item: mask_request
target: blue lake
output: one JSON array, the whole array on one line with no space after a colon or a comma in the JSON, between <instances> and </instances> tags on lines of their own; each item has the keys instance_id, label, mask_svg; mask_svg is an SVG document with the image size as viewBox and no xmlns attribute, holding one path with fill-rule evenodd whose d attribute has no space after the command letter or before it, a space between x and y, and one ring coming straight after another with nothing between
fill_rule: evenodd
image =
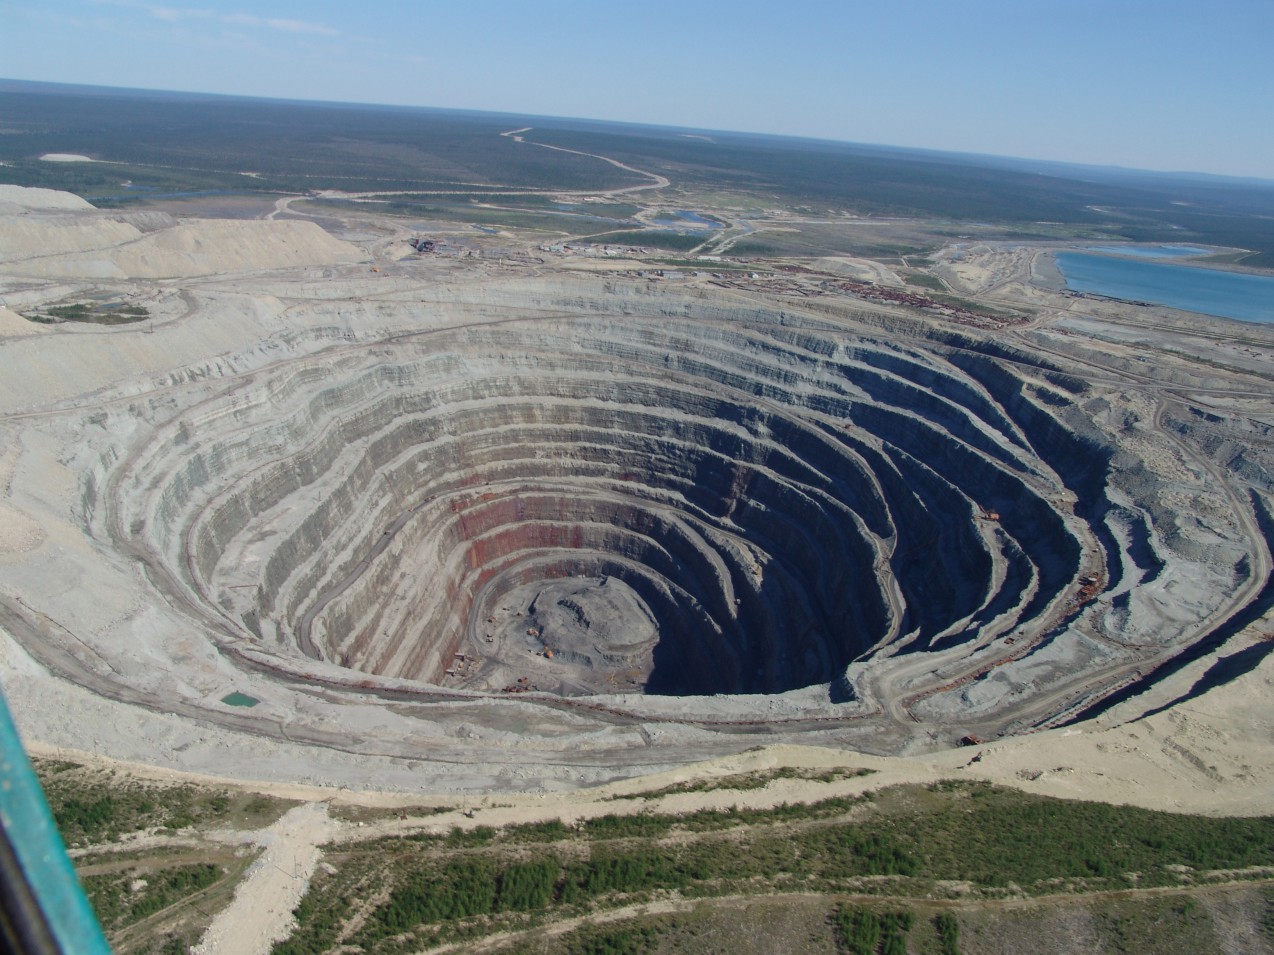
<instances>
[{"instance_id":1,"label":"blue lake","mask_svg":"<svg viewBox=\"0 0 1274 955\"><path fill-rule=\"evenodd\" d=\"M719 229L724 227L722 223L688 210L679 210L675 212L676 219L672 219L665 217L656 218L652 220L655 224L662 226L673 226L684 225L688 223L713 229Z\"/></svg>"},{"instance_id":2,"label":"blue lake","mask_svg":"<svg viewBox=\"0 0 1274 955\"><path fill-rule=\"evenodd\" d=\"M1054 257L1069 289L1123 300L1149 302L1175 308L1256 323L1274 323L1274 277L1224 271L1080 252L1060 252Z\"/></svg>"}]
</instances>

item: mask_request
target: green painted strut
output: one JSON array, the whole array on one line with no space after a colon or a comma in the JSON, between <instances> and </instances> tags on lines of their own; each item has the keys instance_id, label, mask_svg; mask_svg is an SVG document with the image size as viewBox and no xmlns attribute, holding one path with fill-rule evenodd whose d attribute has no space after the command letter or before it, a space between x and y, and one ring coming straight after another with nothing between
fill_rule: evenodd
<instances>
[{"instance_id":1,"label":"green painted strut","mask_svg":"<svg viewBox=\"0 0 1274 955\"><path fill-rule=\"evenodd\" d=\"M0 948L25 955L109 955L110 950L76 876L36 776L26 755L1 692L0 695L0 880Z\"/></svg>"}]
</instances>

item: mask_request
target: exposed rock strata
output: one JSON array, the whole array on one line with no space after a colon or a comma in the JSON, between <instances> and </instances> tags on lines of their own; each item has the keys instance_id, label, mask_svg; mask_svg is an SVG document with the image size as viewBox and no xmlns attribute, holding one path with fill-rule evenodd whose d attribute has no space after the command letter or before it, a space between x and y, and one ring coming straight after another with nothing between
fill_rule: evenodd
<instances>
[{"instance_id":1,"label":"exposed rock strata","mask_svg":"<svg viewBox=\"0 0 1274 955\"><path fill-rule=\"evenodd\" d=\"M90 481L86 505L106 487L120 531L225 630L274 654L318 660L369 675L481 691L536 688L577 696L640 689L652 695L779 694L822 685L832 698L869 700L887 662L945 653L901 686L918 712L944 706L935 685L951 674L964 707L985 715L1006 711L1086 667L1114 666L1172 646L1244 581L1243 549L1234 539L1174 533L1119 484L1146 468L1085 410L1086 386L1054 371L1031 374L978 350L852 334L821 321L679 302L613 283L601 295L522 301L521 311L582 312L589 320L531 317L409 335L328 356L282 362L165 423L119 466L114 450ZM574 627L541 623L533 612L536 590L570 578L584 594L590 581L613 580L628 591L634 634L610 620L612 652ZM1179 620L1160 607L1154 583L1186 568L1209 585ZM983 657L995 671L972 686L957 679ZM483 308L521 291L499 287L482 293ZM1154 498L1163 484L1142 474L1142 497Z\"/></svg>"},{"instance_id":2,"label":"exposed rock strata","mask_svg":"<svg viewBox=\"0 0 1274 955\"><path fill-rule=\"evenodd\" d=\"M1164 669L1194 653L1212 681L1228 670L1207 656L1268 612L1271 461L1268 388L1254 333L1213 363L1147 354L1131 329L1075 317L1003 338L945 328L916 315L821 299L791 305L616 277L494 275L468 263L417 262L372 274L366 264L339 265L348 248L298 245L306 269L171 282L40 279L37 258L6 263L4 274L0 554L0 624L41 667L125 705L126 726L183 726L159 761L199 744L214 763L222 736L191 743L210 724L282 747L322 746L333 765L415 765L478 788L581 784L747 747L750 733L901 753L1063 722L1115 693L1159 686ZM44 224L81 250L80 266L172 242L173 222L131 215L96 232L59 209ZM146 302L145 327L33 326L17 309L97 293ZM99 746L99 731L74 712L47 715L86 747ZM249 711L222 702L234 690L261 701Z\"/></svg>"}]
</instances>

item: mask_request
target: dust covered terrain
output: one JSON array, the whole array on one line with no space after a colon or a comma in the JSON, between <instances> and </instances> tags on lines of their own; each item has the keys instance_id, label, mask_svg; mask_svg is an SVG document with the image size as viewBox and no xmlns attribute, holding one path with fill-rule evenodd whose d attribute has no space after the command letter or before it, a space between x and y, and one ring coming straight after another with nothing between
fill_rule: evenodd
<instances>
[{"instance_id":1,"label":"dust covered terrain","mask_svg":"<svg viewBox=\"0 0 1274 955\"><path fill-rule=\"evenodd\" d=\"M235 776L412 791L568 788L740 751L763 739L905 755L940 751L964 738L1007 739L1110 711L1121 723L1259 669L1270 633L1270 330L1068 297L1040 282L1043 249L990 243L932 259L931 274L950 294L944 303L822 270L827 260L768 272L659 275L641 262L544 257L504 236L463 256L415 254L404 225L369 213L323 214L283 199L266 221L179 219L164 211L104 212L38 191L5 191L0 407L5 433L0 531L7 692L33 741Z\"/></svg>"}]
</instances>

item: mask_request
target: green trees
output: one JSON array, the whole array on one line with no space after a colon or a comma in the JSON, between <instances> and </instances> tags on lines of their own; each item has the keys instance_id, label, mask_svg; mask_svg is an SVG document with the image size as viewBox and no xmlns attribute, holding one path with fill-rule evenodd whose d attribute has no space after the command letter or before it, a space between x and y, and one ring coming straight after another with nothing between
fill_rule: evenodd
<instances>
[{"instance_id":1,"label":"green trees","mask_svg":"<svg viewBox=\"0 0 1274 955\"><path fill-rule=\"evenodd\" d=\"M926 897L934 880L967 880L976 897L997 898L1007 893L1030 895L1180 884L1184 865L1199 873L1274 864L1274 819L1204 818L1049 799L981 784L950 784L931 788L886 791L869 800L857 797L761 810L708 811L681 816L649 814L603 816L575 826L552 822L514 828L381 840L371 847L331 851L340 876L317 877L297 921L349 925L348 943L372 952L404 950L649 901L674 892L684 899L790 892L877 896L881 900L840 907L832 918L843 950L901 954L913 924L907 906L926 922L917 932L929 951L958 955L960 930L956 916L904 900ZM312 939L279 952L321 951L335 940L334 932ZM87 818L96 814L90 801L71 808Z\"/></svg>"},{"instance_id":2,"label":"green trees","mask_svg":"<svg viewBox=\"0 0 1274 955\"><path fill-rule=\"evenodd\" d=\"M417 872L391 892L388 901L377 910L371 919L381 927L383 936L409 931L419 925L496 912L499 891L495 867L488 860L469 858L448 862L435 872Z\"/></svg>"},{"instance_id":3,"label":"green trees","mask_svg":"<svg viewBox=\"0 0 1274 955\"><path fill-rule=\"evenodd\" d=\"M851 906L841 906L837 914L837 938L841 948L848 955L874 955L880 940L880 921L874 912Z\"/></svg>"},{"instance_id":4,"label":"green trees","mask_svg":"<svg viewBox=\"0 0 1274 955\"><path fill-rule=\"evenodd\" d=\"M559 873L559 865L555 859L547 858L531 862L511 865L499 875L497 897L499 909L505 911L531 911L547 907L552 900L556 881Z\"/></svg>"},{"instance_id":5,"label":"green trees","mask_svg":"<svg viewBox=\"0 0 1274 955\"><path fill-rule=\"evenodd\" d=\"M837 910L835 918L837 943L842 951L849 955L876 955L878 950L884 955L906 955L906 937L914 922L914 916L908 910L879 913L872 910L843 904Z\"/></svg>"},{"instance_id":6,"label":"green trees","mask_svg":"<svg viewBox=\"0 0 1274 955\"><path fill-rule=\"evenodd\" d=\"M941 913L935 917L934 922L938 936L942 955L960 955L959 946L959 925L955 916L949 913Z\"/></svg>"}]
</instances>

